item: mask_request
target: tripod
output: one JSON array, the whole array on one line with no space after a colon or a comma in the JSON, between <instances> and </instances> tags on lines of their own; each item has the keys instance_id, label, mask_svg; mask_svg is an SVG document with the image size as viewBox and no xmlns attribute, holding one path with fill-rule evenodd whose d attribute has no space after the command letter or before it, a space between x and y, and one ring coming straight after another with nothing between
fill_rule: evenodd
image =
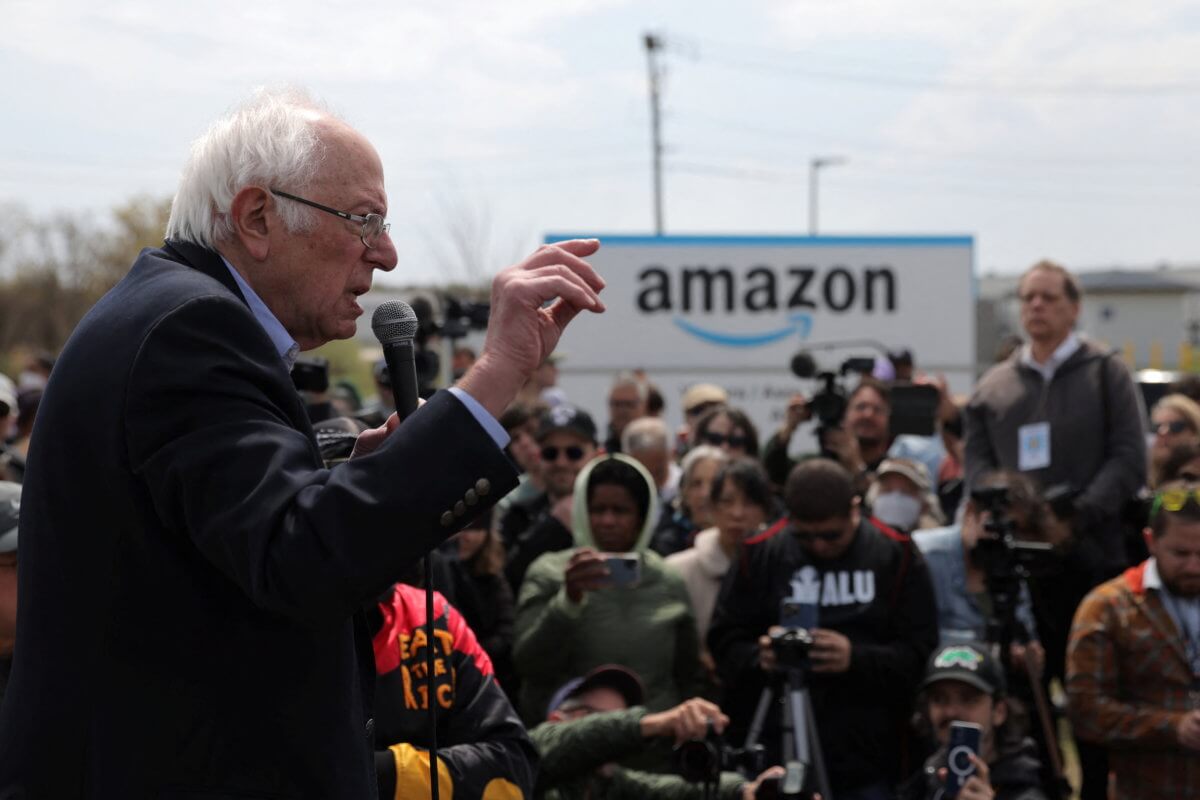
<instances>
[{"instance_id":1,"label":"tripod","mask_svg":"<svg viewBox=\"0 0 1200 800\"><path fill-rule=\"evenodd\" d=\"M1028 592L1026 581L1028 571L1019 566L1008 575L987 575L986 582L993 601L993 609L987 620L987 638L995 650L994 654L1002 664L1006 661L1012 642L1027 645L1030 640L1029 632L1016 617L1016 608L1019 597ZM1042 735L1049 758L1057 795L1064 798L1070 796L1071 788L1065 774L1053 719L1041 678L1041 673L1031 651L1026 646L1024 663Z\"/></svg>"},{"instance_id":2,"label":"tripod","mask_svg":"<svg viewBox=\"0 0 1200 800\"><path fill-rule=\"evenodd\" d=\"M802 798L811 769L815 774L816 788L826 800L833 800L830 790L804 669L796 666L783 667L782 681L776 680L762 690L745 744L747 750L756 746L761 735L766 716L772 704L782 699L782 759L786 770L779 789L778 798ZM782 698L776 696L782 682Z\"/></svg>"}]
</instances>

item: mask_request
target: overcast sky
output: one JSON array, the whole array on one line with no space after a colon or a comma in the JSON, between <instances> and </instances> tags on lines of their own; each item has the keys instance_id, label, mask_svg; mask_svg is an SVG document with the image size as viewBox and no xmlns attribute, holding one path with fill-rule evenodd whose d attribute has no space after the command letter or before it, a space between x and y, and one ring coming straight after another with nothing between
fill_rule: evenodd
<instances>
[{"instance_id":1,"label":"overcast sky","mask_svg":"<svg viewBox=\"0 0 1200 800\"><path fill-rule=\"evenodd\" d=\"M1079 268L1200 262L1196 220L1200 196L1200 5L1190 0L1141 3L998 0L974 5L955 0L762 0L733 3L536 0L365 3L311 2L219 2L3 0L0 43L0 203L19 203L38 215L61 209L92 211L100 222L110 208L139 193L170 195L192 138L257 85L289 83L307 87L369 136L383 156L401 262L395 279L418 283L470 276L445 273L443 247L461 220L486 221L491 268L533 246L548 231L647 233L653 226L645 31L663 36L666 232L806 234L808 163L813 156L842 155L848 163L821 172L820 232L832 234L974 234L980 270L1017 271L1045 255Z\"/></svg>"}]
</instances>

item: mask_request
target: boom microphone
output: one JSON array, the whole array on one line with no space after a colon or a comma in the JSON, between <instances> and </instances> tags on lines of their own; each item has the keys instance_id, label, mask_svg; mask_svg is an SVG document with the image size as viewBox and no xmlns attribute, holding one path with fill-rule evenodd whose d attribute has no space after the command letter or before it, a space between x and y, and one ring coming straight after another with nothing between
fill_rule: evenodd
<instances>
[{"instance_id":1,"label":"boom microphone","mask_svg":"<svg viewBox=\"0 0 1200 800\"><path fill-rule=\"evenodd\" d=\"M418 391L414 360L414 338L418 329L418 319L411 306L403 301L387 301L377 306L372 317L372 330L382 347L384 359L389 373L397 414L402 421L415 411L418 405Z\"/></svg>"}]
</instances>

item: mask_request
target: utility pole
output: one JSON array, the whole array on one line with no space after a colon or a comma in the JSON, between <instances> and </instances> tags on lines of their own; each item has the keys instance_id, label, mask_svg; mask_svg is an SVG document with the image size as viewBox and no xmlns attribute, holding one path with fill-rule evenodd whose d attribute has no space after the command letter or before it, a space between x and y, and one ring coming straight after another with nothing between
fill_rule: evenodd
<instances>
[{"instance_id":1,"label":"utility pole","mask_svg":"<svg viewBox=\"0 0 1200 800\"><path fill-rule=\"evenodd\" d=\"M662 72L656 56L663 46L662 40L654 35L647 32L644 37L644 42L647 53L651 111L653 174L653 195L656 235L663 236L662 167L662 150L660 122L660 83Z\"/></svg>"},{"instance_id":2,"label":"utility pole","mask_svg":"<svg viewBox=\"0 0 1200 800\"><path fill-rule=\"evenodd\" d=\"M810 236L816 236L818 232L818 171L824 167L846 164L847 158L838 156L813 157L810 161L809 190L809 222L808 227Z\"/></svg>"}]
</instances>

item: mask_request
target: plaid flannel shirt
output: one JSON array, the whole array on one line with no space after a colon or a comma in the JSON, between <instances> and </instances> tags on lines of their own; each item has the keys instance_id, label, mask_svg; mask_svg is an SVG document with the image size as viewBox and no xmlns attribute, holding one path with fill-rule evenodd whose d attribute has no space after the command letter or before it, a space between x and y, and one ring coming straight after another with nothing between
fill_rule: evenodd
<instances>
[{"instance_id":1,"label":"plaid flannel shirt","mask_svg":"<svg viewBox=\"0 0 1200 800\"><path fill-rule=\"evenodd\" d=\"M1200 753L1184 749L1177 740L1176 724L1197 705L1198 699L1181 635L1156 591L1147 591L1144 581L1147 561L1094 589L1083 601L1075 614L1068 652L1067 688L1071 721L1080 737L1109 747L1110 768L1115 772L1119 798L1167 798L1200 797Z\"/></svg>"}]
</instances>

